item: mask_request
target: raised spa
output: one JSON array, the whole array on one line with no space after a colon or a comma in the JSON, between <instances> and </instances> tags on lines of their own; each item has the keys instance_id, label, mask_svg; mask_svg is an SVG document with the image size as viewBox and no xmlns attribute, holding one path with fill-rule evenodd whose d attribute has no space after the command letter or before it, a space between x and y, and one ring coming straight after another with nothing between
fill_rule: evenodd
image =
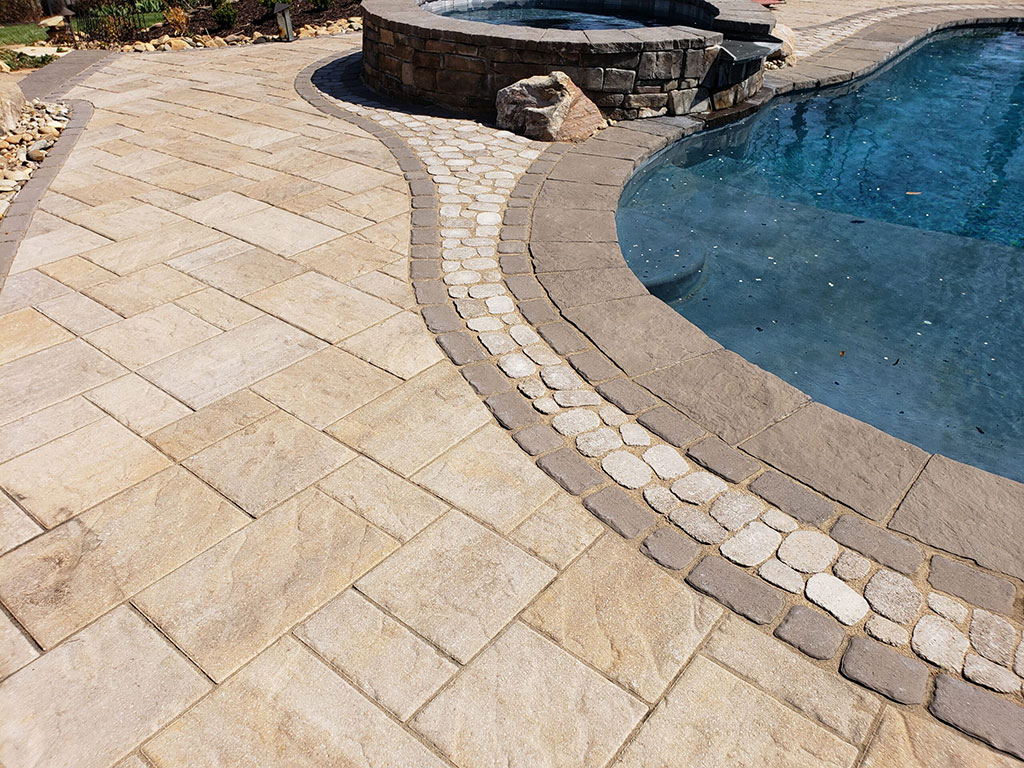
<instances>
[{"instance_id":1,"label":"raised spa","mask_svg":"<svg viewBox=\"0 0 1024 768\"><path fill-rule=\"evenodd\" d=\"M744 122L679 143L653 161L626 186L618 210L618 233L625 259L649 289L723 345L793 384L817 400L924 448L1024 482L1024 35L990 29L935 38L858 88L780 104Z\"/></svg>"},{"instance_id":2,"label":"raised spa","mask_svg":"<svg viewBox=\"0 0 1024 768\"><path fill-rule=\"evenodd\" d=\"M770 34L775 24L770 12L750 0L573 0L526 0L514 3L497 0L364 0L363 78L375 90L407 100L441 105L457 112L493 117L497 91L523 78L558 71L566 72L609 118L629 119L725 109L749 98L762 86L764 59L778 44Z\"/></svg>"}]
</instances>

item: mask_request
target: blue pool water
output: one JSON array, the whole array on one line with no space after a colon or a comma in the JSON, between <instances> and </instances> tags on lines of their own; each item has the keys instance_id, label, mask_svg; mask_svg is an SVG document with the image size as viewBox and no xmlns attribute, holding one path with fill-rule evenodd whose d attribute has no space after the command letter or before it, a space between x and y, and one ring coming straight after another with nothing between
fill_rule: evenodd
<instances>
[{"instance_id":1,"label":"blue pool water","mask_svg":"<svg viewBox=\"0 0 1024 768\"><path fill-rule=\"evenodd\" d=\"M460 20L550 29L577 30L630 29L656 25L660 23L652 19L632 18L626 15L609 15L589 13L580 11L542 7L522 7L493 7L465 10L445 11L444 16Z\"/></svg>"},{"instance_id":2,"label":"blue pool water","mask_svg":"<svg viewBox=\"0 0 1024 768\"><path fill-rule=\"evenodd\" d=\"M1011 31L986 31L934 39L857 89L782 103L744 122L675 145L631 181L620 200L617 231L627 261L648 288L722 344L830 406L930 450L1024 482L1024 38Z\"/></svg>"}]
</instances>

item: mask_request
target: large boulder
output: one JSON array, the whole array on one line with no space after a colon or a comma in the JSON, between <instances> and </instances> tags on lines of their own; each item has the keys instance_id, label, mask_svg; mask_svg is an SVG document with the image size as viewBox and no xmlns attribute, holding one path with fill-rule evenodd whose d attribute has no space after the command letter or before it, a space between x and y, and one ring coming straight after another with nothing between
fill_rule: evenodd
<instances>
[{"instance_id":1,"label":"large boulder","mask_svg":"<svg viewBox=\"0 0 1024 768\"><path fill-rule=\"evenodd\" d=\"M496 102L498 127L541 141L582 141L606 126L606 121L597 107L572 81L565 73L556 71L549 74L526 78L498 91Z\"/></svg>"},{"instance_id":2,"label":"large boulder","mask_svg":"<svg viewBox=\"0 0 1024 768\"><path fill-rule=\"evenodd\" d=\"M9 133L17 127L21 120L23 111L26 105L26 100L19 86L12 76L0 75L0 132Z\"/></svg>"},{"instance_id":3,"label":"large boulder","mask_svg":"<svg viewBox=\"0 0 1024 768\"><path fill-rule=\"evenodd\" d=\"M795 51L796 41L795 35L792 29L782 24L777 23L774 28L772 34L782 42L781 48L772 54L769 58L776 61L781 61L786 59L793 55Z\"/></svg>"}]
</instances>

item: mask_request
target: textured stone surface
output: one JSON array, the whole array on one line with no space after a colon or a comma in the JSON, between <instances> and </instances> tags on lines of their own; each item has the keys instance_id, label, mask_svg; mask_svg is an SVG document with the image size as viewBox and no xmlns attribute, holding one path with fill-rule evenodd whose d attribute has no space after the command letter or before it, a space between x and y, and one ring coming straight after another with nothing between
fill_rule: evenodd
<instances>
[{"instance_id":1,"label":"textured stone surface","mask_svg":"<svg viewBox=\"0 0 1024 768\"><path fill-rule=\"evenodd\" d=\"M535 554L543 560L557 568L563 568L593 542L606 529L580 506L578 500L563 493L557 493L512 532L511 539Z\"/></svg>"},{"instance_id":2,"label":"textured stone surface","mask_svg":"<svg viewBox=\"0 0 1024 768\"><path fill-rule=\"evenodd\" d=\"M796 520L789 515L773 507L770 507L762 513L761 518L764 523L775 529L783 533L789 533L795 531L799 526Z\"/></svg>"},{"instance_id":3,"label":"textured stone surface","mask_svg":"<svg viewBox=\"0 0 1024 768\"><path fill-rule=\"evenodd\" d=\"M605 476L595 469L576 452L569 448L564 448L539 458L536 464L566 490L575 495L579 495L606 482Z\"/></svg>"},{"instance_id":4,"label":"textured stone surface","mask_svg":"<svg viewBox=\"0 0 1024 768\"><path fill-rule=\"evenodd\" d=\"M1014 649L1017 643L1017 632L1011 624L1002 618L982 609L975 609L971 620L969 636L971 644L981 655L990 660L1007 667L1013 663L1014 657Z\"/></svg>"},{"instance_id":5,"label":"textured stone surface","mask_svg":"<svg viewBox=\"0 0 1024 768\"><path fill-rule=\"evenodd\" d=\"M713 436L704 439L687 449L687 454L703 466L731 482L738 483L753 475L760 467L759 462L744 454L732 448L718 437Z\"/></svg>"},{"instance_id":6,"label":"textured stone surface","mask_svg":"<svg viewBox=\"0 0 1024 768\"><path fill-rule=\"evenodd\" d=\"M868 611L868 604L860 594L853 590L843 582L830 574L824 573L816 573L809 578L805 590L808 599L826 610L846 625L851 625L860 621Z\"/></svg>"},{"instance_id":7,"label":"textured stone surface","mask_svg":"<svg viewBox=\"0 0 1024 768\"><path fill-rule=\"evenodd\" d=\"M944 618L949 620L956 624L962 624L968 619L968 610L964 605L953 599L941 594L934 592L929 592L927 596L927 601L928 607Z\"/></svg>"},{"instance_id":8,"label":"textured stone surface","mask_svg":"<svg viewBox=\"0 0 1024 768\"><path fill-rule=\"evenodd\" d=\"M695 543L678 531L670 527L663 527L654 531L646 537L641 546L641 552L665 567L675 570L683 569L693 562L701 550Z\"/></svg>"},{"instance_id":9,"label":"textured stone surface","mask_svg":"<svg viewBox=\"0 0 1024 768\"><path fill-rule=\"evenodd\" d=\"M866 558L848 549L842 551L839 557L833 565L833 573L840 578L846 581L857 581L865 577L869 573L871 566L871 562Z\"/></svg>"},{"instance_id":10,"label":"textured stone surface","mask_svg":"<svg viewBox=\"0 0 1024 768\"><path fill-rule=\"evenodd\" d=\"M601 423L598 415L593 411L581 408L576 408L557 414L552 421L552 427L561 434L568 436L572 436L598 428Z\"/></svg>"},{"instance_id":11,"label":"textured stone surface","mask_svg":"<svg viewBox=\"0 0 1024 768\"><path fill-rule=\"evenodd\" d=\"M722 613L722 609L711 601L696 595L649 561L636 556L634 548L607 534L561 575L524 613L524 619L561 646L647 701L655 702L702 641Z\"/></svg>"},{"instance_id":12,"label":"textured stone surface","mask_svg":"<svg viewBox=\"0 0 1024 768\"><path fill-rule=\"evenodd\" d=\"M0 680L10 675L36 658L39 652L25 633L18 627L5 615L0 615Z\"/></svg>"},{"instance_id":13,"label":"textured stone surface","mask_svg":"<svg viewBox=\"0 0 1024 768\"><path fill-rule=\"evenodd\" d=\"M906 533L923 542L976 561L981 566L1024 579L1024 516L1013 512L1024 507L1024 485L961 463L936 455L929 462L897 510L889 524L892 529Z\"/></svg>"},{"instance_id":14,"label":"textured stone surface","mask_svg":"<svg viewBox=\"0 0 1024 768\"><path fill-rule=\"evenodd\" d=\"M827 672L737 617L729 616L710 636L701 653L728 667L776 698L789 704L810 719L828 727L853 744L862 743L870 732L874 717L881 705L881 700L857 686L837 679ZM829 656L814 658L827 658L835 653L845 634L834 621L810 609L804 609L821 620L831 623L831 634L825 637L823 630L810 624L813 618L799 615L794 619L793 608L780 626L793 630L796 622L804 622L802 629L806 640L805 647L820 651L830 651Z\"/></svg>"},{"instance_id":15,"label":"textured stone surface","mask_svg":"<svg viewBox=\"0 0 1024 768\"><path fill-rule=\"evenodd\" d=\"M80 515L72 523L60 526L0 559L0 598L43 647L48 648L187 561L251 520L243 513L189 473L174 466Z\"/></svg>"},{"instance_id":16,"label":"textured stone surface","mask_svg":"<svg viewBox=\"0 0 1024 768\"><path fill-rule=\"evenodd\" d=\"M1014 584L953 560L935 554L931 559L928 583L937 590L958 596L969 604L1000 613L1007 614L1012 613L1015 593Z\"/></svg>"},{"instance_id":17,"label":"textured stone surface","mask_svg":"<svg viewBox=\"0 0 1024 768\"><path fill-rule=\"evenodd\" d=\"M660 437L673 445L681 447L691 442L705 432L701 428L701 427L674 409L666 406L659 406L643 413L638 417L638 421Z\"/></svg>"},{"instance_id":18,"label":"textured stone surface","mask_svg":"<svg viewBox=\"0 0 1024 768\"><path fill-rule=\"evenodd\" d=\"M516 621L413 719L411 725L457 764L482 768L503 768L510 765L558 765L597 768L606 764L646 711L643 703L597 674L548 640Z\"/></svg>"},{"instance_id":19,"label":"textured stone surface","mask_svg":"<svg viewBox=\"0 0 1024 768\"><path fill-rule=\"evenodd\" d=\"M463 663L477 652L554 577L553 569L503 540L466 516L454 511L446 514L356 583L358 589L420 634Z\"/></svg>"},{"instance_id":20,"label":"textured stone surface","mask_svg":"<svg viewBox=\"0 0 1024 768\"><path fill-rule=\"evenodd\" d=\"M601 462L602 469L618 483L623 486L630 489L640 488L650 482L652 475L650 467L634 455L624 450L616 450L606 455Z\"/></svg>"},{"instance_id":21,"label":"textured stone surface","mask_svg":"<svg viewBox=\"0 0 1024 768\"><path fill-rule=\"evenodd\" d=\"M271 643L292 625L326 602L395 548L396 542L316 489L309 489L238 531L140 593L134 602L213 679L221 681Z\"/></svg>"},{"instance_id":22,"label":"textured stone surface","mask_svg":"<svg viewBox=\"0 0 1024 768\"><path fill-rule=\"evenodd\" d=\"M1024 709L985 691L945 675L940 675L936 681L935 693L928 709L940 719L1019 759L1024 760Z\"/></svg>"},{"instance_id":23,"label":"textured stone surface","mask_svg":"<svg viewBox=\"0 0 1024 768\"><path fill-rule=\"evenodd\" d=\"M775 635L814 658L824 660L834 656L845 638L845 633L840 625L833 618L806 606L797 605L792 607L775 631Z\"/></svg>"},{"instance_id":24,"label":"textured stone surface","mask_svg":"<svg viewBox=\"0 0 1024 768\"><path fill-rule=\"evenodd\" d=\"M865 586L864 595L873 610L885 617L900 624L908 624L916 617L921 608L923 596L914 584L906 577L891 571L881 569L875 573Z\"/></svg>"},{"instance_id":25,"label":"textured stone surface","mask_svg":"<svg viewBox=\"0 0 1024 768\"><path fill-rule=\"evenodd\" d=\"M745 526L720 546L720 550L723 556L741 566L754 566L760 564L769 558L778 546L782 539L781 534L759 521L754 521Z\"/></svg>"},{"instance_id":26,"label":"textured stone surface","mask_svg":"<svg viewBox=\"0 0 1024 768\"><path fill-rule=\"evenodd\" d=\"M705 556L686 577L686 581L695 588L710 595L738 613L759 624L766 624L772 622L786 605L782 593L741 569L715 556Z\"/></svg>"},{"instance_id":27,"label":"textured stone surface","mask_svg":"<svg viewBox=\"0 0 1024 768\"><path fill-rule=\"evenodd\" d=\"M547 425L532 425L513 433L513 438L520 447L530 455L534 456L562 447L564 443L559 435Z\"/></svg>"},{"instance_id":28,"label":"textured stone surface","mask_svg":"<svg viewBox=\"0 0 1024 768\"><path fill-rule=\"evenodd\" d=\"M623 443L617 432L607 427L603 427L580 435L576 438L576 447L584 456L593 457L600 457L612 450L621 447Z\"/></svg>"},{"instance_id":29,"label":"textured stone surface","mask_svg":"<svg viewBox=\"0 0 1024 768\"><path fill-rule=\"evenodd\" d=\"M405 721L456 672L457 667L431 646L382 612L354 590L349 589L315 613L295 630L295 634L372 698Z\"/></svg>"},{"instance_id":30,"label":"textured stone surface","mask_svg":"<svg viewBox=\"0 0 1024 768\"><path fill-rule=\"evenodd\" d=\"M542 141L581 141L591 136L607 124L597 107L582 92L564 72L555 71L545 75L539 75L519 81L498 91L496 100L497 126Z\"/></svg>"},{"instance_id":31,"label":"textured stone surface","mask_svg":"<svg viewBox=\"0 0 1024 768\"><path fill-rule=\"evenodd\" d=\"M659 477L664 480L671 480L687 473L690 469L687 463L676 449L666 445L657 445L646 450L643 454L644 461L648 463Z\"/></svg>"},{"instance_id":32,"label":"textured stone surface","mask_svg":"<svg viewBox=\"0 0 1024 768\"><path fill-rule=\"evenodd\" d=\"M873 520L884 518L899 500L929 456L923 450L889 435L867 424L818 403L811 403L743 443L743 448L786 473Z\"/></svg>"},{"instance_id":33,"label":"textured stone surface","mask_svg":"<svg viewBox=\"0 0 1024 768\"><path fill-rule=\"evenodd\" d=\"M890 620L878 615L872 615L865 624L865 629L870 636L889 645L899 647L905 646L910 641L910 634L908 630Z\"/></svg>"},{"instance_id":34,"label":"textured stone surface","mask_svg":"<svg viewBox=\"0 0 1024 768\"><path fill-rule=\"evenodd\" d=\"M779 508L803 522L818 526L835 513L831 503L790 479L774 471L768 471L756 478L749 486L752 491Z\"/></svg>"},{"instance_id":35,"label":"textured stone surface","mask_svg":"<svg viewBox=\"0 0 1024 768\"><path fill-rule=\"evenodd\" d=\"M779 549L778 558L797 570L806 573L815 573L827 570L838 553L838 546L833 540L817 531L800 530L788 534Z\"/></svg>"},{"instance_id":36,"label":"textured stone surface","mask_svg":"<svg viewBox=\"0 0 1024 768\"><path fill-rule=\"evenodd\" d=\"M804 589L804 577L798 572L775 558L771 558L761 565L758 571L759 576L766 581L787 591L796 594L802 593Z\"/></svg>"},{"instance_id":37,"label":"textured stone surface","mask_svg":"<svg viewBox=\"0 0 1024 768\"><path fill-rule=\"evenodd\" d=\"M705 512L686 503L672 510L670 514L670 520L699 542L706 544L716 544L722 542L728 535L728 531Z\"/></svg>"},{"instance_id":38,"label":"textured stone surface","mask_svg":"<svg viewBox=\"0 0 1024 768\"><path fill-rule=\"evenodd\" d=\"M911 640L911 647L919 656L941 668L952 672L959 673L963 665L964 656L968 647L968 639L947 620L929 614L922 617L914 628Z\"/></svg>"},{"instance_id":39,"label":"textured stone surface","mask_svg":"<svg viewBox=\"0 0 1024 768\"><path fill-rule=\"evenodd\" d=\"M694 504L706 504L718 495L726 491L728 487L721 479L709 473L703 472L694 472L676 481L671 486L672 492L682 500Z\"/></svg>"},{"instance_id":40,"label":"textured stone surface","mask_svg":"<svg viewBox=\"0 0 1024 768\"><path fill-rule=\"evenodd\" d=\"M651 436L644 427L628 422L621 425L619 429L620 433L625 444L632 446L649 446L651 443Z\"/></svg>"},{"instance_id":41,"label":"textured stone surface","mask_svg":"<svg viewBox=\"0 0 1024 768\"><path fill-rule=\"evenodd\" d=\"M988 748L929 718L895 708L890 707L885 710L875 736L865 754L862 768L931 768L935 766L956 766L960 768L1012 768L1020 764L1013 758L993 752Z\"/></svg>"},{"instance_id":42,"label":"textured stone surface","mask_svg":"<svg viewBox=\"0 0 1024 768\"><path fill-rule=\"evenodd\" d=\"M665 768L688 768L692 766L771 766L781 768L821 768L852 765L857 755L856 748L709 660L699 656L685 671L624 751L616 768L649 768L653 765Z\"/></svg>"},{"instance_id":43,"label":"textured stone surface","mask_svg":"<svg viewBox=\"0 0 1024 768\"><path fill-rule=\"evenodd\" d=\"M627 538L635 538L652 526L656 518L651 512L638 504L625 492L615 487L608 487L586 497L583 502L585 507L619 534Z\"/></svg>"},{"instance_id":44,"label":"textured stone surface","mask_svg":"<svg viewBox=\"0 0 1024 768\"><path fill-rule=\"evenodd\" d=\"M1021 680L1012 671L1007 668L975 654L968 653L965 659L963 673L968 680L990 689L1003 693L1017 693L1021 688Z\"/></svg>"},{"instance_id":45,"label":"textured stone surface","mask_svg":"<svg viewBox=\"0 0 1024 768\"><path fill-rule=\"evenodd\" d=\"M842 515L831 528L830 536L841 544L869 557L883 565L904 574L911 575L917 570L923 558L923 553L917 545L853 515Z\"/></svg>"},{"instance_id":46,"label":"textured stone surface","mask_svg":"<svg viewBox=\"0 0 1024 768\"><path fill-rule=\"evenodd\" d=\"M714 501L709 510L712 517L729 530L735 531L757 518L764 507L763 503L755 496L735 490L731 490L724 493Z\"/></svg>"},{"instance_id":47,"label":"textured stone surface","mask_svg":"<svg viewBox=\"0 0 1024 768\"><path fill-rule=\"evenodd\" d=\"M320 768L341 764L361 768L373 768L391 763L439 768L443 763L297 641L287 635L143 747L146 755L159 768L175 765L242 766L256 755L271 756L282 764L300 764Z\"/></svg>"},{"instance_id":48,"label":"textured stone surface","mask_svg":"<svg viewBox=\"0 0 1024 768\"><path fill-rule=\"evenodd\" d=\"M901 704L919 704L923 702L929 679L927 668L923 663L907 657L888 647L866 638L854 637L844 654L840 666L843 675L872 689Z\"/></svg>"},{"instance_id":49,"label":"textured stone surface","mask_svg":"<svg viewBox=\"0 0 1024 768\"><path fill-rule=\"evenodd\" d=\"M0 761L11 768L27 768L31 766L66 766L70 768L105 768L146 739L205 694L212 685L157 632L130 608L119 607L85 629L73 642L63 644L0 683Z\"/></svg>"}]
</instances>

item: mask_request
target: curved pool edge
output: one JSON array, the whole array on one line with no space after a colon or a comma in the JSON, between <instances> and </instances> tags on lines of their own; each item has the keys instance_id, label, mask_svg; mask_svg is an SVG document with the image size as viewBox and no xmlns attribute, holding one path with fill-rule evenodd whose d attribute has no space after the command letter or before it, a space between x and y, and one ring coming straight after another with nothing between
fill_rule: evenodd
<instances>
[{"instance_id":1,"label":"curved pool edge","mask_svg":"<svg viewBox=\"0 0 1024 768\"><path fill-rule=\"evenodd\" d=\"M615 126L564 153L542 183L528 236L534 273L563 318L588 337L629 379L724 441L825 496L890 529L1016 580L1019 594L1024 569L1024 484L924 451L867 424L815 402L794 387L722 347L648 291L628 268L618 244L615 217L620 194L633 175L660 151L681 138L747 117L782 95L846 84L871 76L937 32L953 28L1023 23L1024 5L1009 5L993 14L990 8L919 12L872 24L786 69L766 73L765 87L752 99L704 120L695 117L663 118Z\"/></svg>"}]
</instances>

